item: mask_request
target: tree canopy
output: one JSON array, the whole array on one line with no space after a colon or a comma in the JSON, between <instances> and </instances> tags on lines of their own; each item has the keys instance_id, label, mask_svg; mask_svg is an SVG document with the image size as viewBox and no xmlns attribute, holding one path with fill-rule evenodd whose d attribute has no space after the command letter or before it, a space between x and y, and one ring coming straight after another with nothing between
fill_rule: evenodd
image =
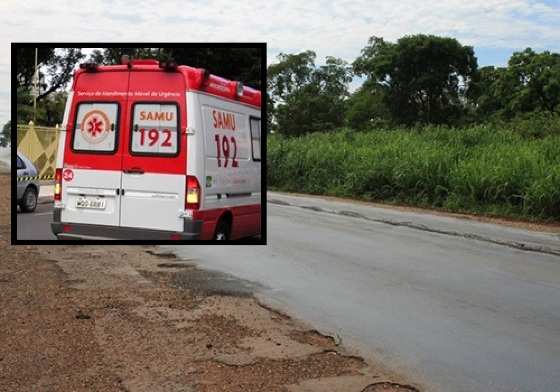
<instances>
[{"instance_id":1,"label":"tree canopy","mask_svg":"<svg viewBox=\"0 0 560 392\"><path fill-rule=\"evenodd\" d=\"M353 63L355 73L359 76L365 76L372 87L384 91L385 100L394 120L401 123L410 124L417 122L428 123L447 123L461 116L463 109L463 100L466 96L471 80L477 69L477 61L472 47L462 45L455 39L422 34L413 36L405 36L393 44L378 37L371 37L361 55Z\"/></svg>"},{"instance_id":2,"label":"tree canopy","mask_svg":"<svg viewBox=\"0 0 560 392\"><path fill-rule=\"evenodd\" d=\"M521 113L540 111L551 113L560 113L560 54L547 52L538 53L528 47L525 51L513 53L506 67L502 68L486 67L481 69L475 80L475 95L478 112L483 117L492 115L510 119Z\"/></svg>"},{"instance_id":3,"label":"tree canopy","mask_svg":"<svg viewBox=\"0 0 560 392\"><path fill-rule=\"evenodd\" d=\"M131 58L151 58L162 60L174 59L177 63L207 69L212 73L231 80L238 80L249 86L259 89L261 88L261 52L259 48L203 47L188 47L184 48L107 48L102 51L97 50L92 53L90 60L100 64L119 64L122 56L127 55Z\"/></svg>"},{"instance_id":4,"label":"tree canopy","mask_svg":"<svg viewBox=\"0 0 560 392\"><path fill-rule=\"evenodd\" d=\"M345 101L348 96L348 84L352 80L350 66L342 60L332 57L327 57L325 65L315 66L316 54L310 50L297 54L279 54L279 62L268 67L268 90L270 101L268 108L269 114L270 127L288 135L299 135L307 132L332 130L343 125L345 112Z\"/></svg>"}]
</instances>

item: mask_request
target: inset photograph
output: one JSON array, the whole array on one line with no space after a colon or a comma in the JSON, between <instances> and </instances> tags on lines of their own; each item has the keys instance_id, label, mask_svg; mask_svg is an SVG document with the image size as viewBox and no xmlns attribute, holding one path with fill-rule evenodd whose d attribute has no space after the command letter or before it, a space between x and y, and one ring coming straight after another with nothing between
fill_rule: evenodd
<instances>
[{"instance_id":1,"label":"inset photograph","mask_svg":"<svg viewBox=\"0 0 560 392\"><path fill-rule=\"evenodd\" d=\"M25 243L41 241L110 240L145 243L210 241L265 244L265 175L260 172L265 158L266 132L261 132L261 121L266 104L261 90L265 85L266 45L258 44L199 44L180 47L79 47L73 48L40 44L11 44L14 68L12 118L18 121L12 125L12 242Z\"/></svg>"}]
</instances>

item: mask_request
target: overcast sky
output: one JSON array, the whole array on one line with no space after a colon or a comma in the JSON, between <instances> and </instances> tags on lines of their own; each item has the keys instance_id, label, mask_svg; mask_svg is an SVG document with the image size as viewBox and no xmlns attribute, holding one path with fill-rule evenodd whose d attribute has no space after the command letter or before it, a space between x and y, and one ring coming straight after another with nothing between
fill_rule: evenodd
<instances>
[{"instance_id":1,"label":"overcast sky","mask_svg":"<svg viewBox=\"0 0 560 392\"><path fill-rule=\"evenodd\" d=\"M395 40L406 34L426 33L455 37L462 43L474 46L480 65L504 65L512 52L529 46L535 49L560 52L560 0L381 0L333 1L327 0L243 1L235 2L223 0L121 0L75 1L53 0L0 0L0 36L3 41L0 47L0 124L4 124L10 117L10 42L48 41L53 42L170 42L251 41L268 42L268 62L271 63L279 52L292 53L310 49L317 52L319 63L329 54L350 61L357 57L371 35L381 36L388 40Z\"/></svg>"}]
</instances>

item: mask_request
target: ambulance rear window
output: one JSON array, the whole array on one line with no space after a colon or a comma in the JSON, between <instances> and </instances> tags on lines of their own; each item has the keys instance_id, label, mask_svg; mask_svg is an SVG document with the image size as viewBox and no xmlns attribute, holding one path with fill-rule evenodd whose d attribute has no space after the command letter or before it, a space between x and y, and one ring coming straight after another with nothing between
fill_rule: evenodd
<instances>
[{"instance_id":1,"label":"ambulance rear window","mask_svg":"<svg viewBox=\"0 0 560 392\"><path fill-rule=\"evenodd\" d=\"M173 104L143 103L134 104L132 130L132 135L130 149L132 155L153 155L174 156L178 154L178 145L179 139L178 135L179 125L177 105Z\"/></svg>"},{"instance_id":2,"label":"ambulance rear window","mask_svg":"<svg viewBox=\"0 0 560 392\"><path fill-rule=\"evenodd\" d=\"M87 102L89 103L80 103L78 106L73 135L73 142L72 147L74 151L78 151L104 153L113 153L116 149L116 143L118 131L118 110L119 108L117 103Z\"/></svg>"},{"instance_id":3,"label":"ambulance rear window","mask_svg":"<svg viewBox=\"0 0 560 392\"><path fill-rule=\"evenodd\" d=\"M253 160L257 161L261 161L261 118L251 117L250 120L251 135L252 145Z\"/></svg>"}]
</instances>

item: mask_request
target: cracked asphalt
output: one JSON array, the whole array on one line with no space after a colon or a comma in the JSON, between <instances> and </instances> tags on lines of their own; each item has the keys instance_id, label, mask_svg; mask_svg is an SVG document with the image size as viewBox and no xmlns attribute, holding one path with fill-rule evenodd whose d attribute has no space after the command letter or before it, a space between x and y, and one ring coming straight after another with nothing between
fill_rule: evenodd
<instances>
[{"instance_id":1,"label":"cracked asphalt","mask_svg":"<svg viewBox=\"0 0 560 392\"><path fill-rule=\"evenodd\" d=\"M268 246L164 247L198 266L230 274L251 282L260 299L311 323L321 331L338 338L364 356L378 358L392 370L410 377L429 391L557 391L560 384L560 259L560 240L558 226L524 228L510 224L506 226L448 216L374 207L361 203L274 193L268 193ZM535 231L542 228L551 232Z\"/></svg>"}]
</instances>

